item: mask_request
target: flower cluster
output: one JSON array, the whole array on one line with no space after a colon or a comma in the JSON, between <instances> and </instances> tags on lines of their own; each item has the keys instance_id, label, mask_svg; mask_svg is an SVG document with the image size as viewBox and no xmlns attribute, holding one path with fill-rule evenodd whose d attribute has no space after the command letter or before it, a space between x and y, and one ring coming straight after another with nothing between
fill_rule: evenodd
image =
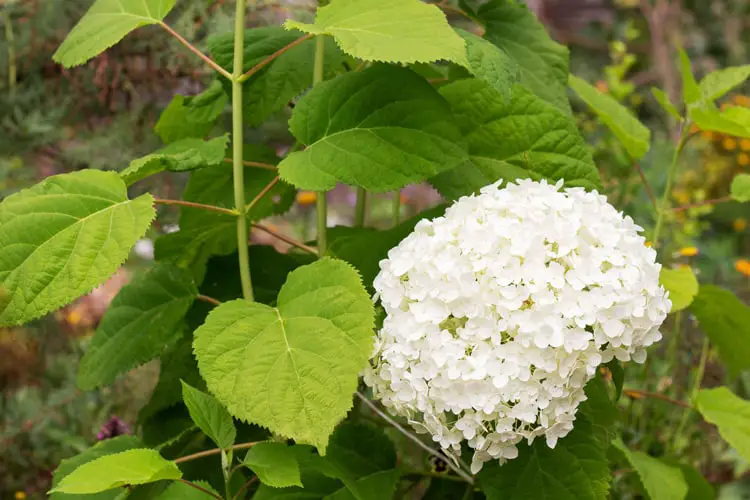
<instances>
[{"instance_id":1,"label":"flower cluster","mask_svg":"<svg viewBox=\"0 0 750 500\"><path fill-rule=\"evenodd\" d=\"M499 183L483 188L480 194L461 198L440 218L419 221L413 233L390 251L374 284L386 314L369 367L365 370L365 381L390 412L406 417L417 431L428 432L446 452L460 451L464 439L475 451L471 468L475 474L485 461L516 458L518 442L543 436L550 447L572 430L577 407L585 398L584 385L594 376L599 365L612 359L645 361L645 348L662 338L658 329L672 306L658 280L660 267L631 218L619 213L599 193L526 180L499 189Z\"/></svg>"}]
</instances>

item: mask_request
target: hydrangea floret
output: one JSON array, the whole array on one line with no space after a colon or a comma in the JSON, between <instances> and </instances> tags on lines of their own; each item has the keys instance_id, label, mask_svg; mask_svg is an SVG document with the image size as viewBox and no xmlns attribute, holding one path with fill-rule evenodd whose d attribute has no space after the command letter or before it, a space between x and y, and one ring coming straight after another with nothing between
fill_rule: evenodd
<instances>
[{"instance_id":1,"label":"hydrangea floret","mask_svg":"<svg viewBox=\"0 0 750 500\"><path fill-rule=\"evenodd\" d=\"M489 459L503 461L517 457L519 442L543 436L550 448L573 429L578 405L585 400L584 386L596 374L598 366L611 360L644 362L647 347L661 339L659 329L672 305L660 283L655 250L646 246L639 226L608 203L605 196L579 188L563 188L562 181L552 186L544 181L521 180L501 188L501 182L483 188L479 194L463 197L434 220L424 220L382 261L374 285L386 315L364 380L391 413L405 417L417 431L428 433L448 453L459 453L464 440L474 451L471 469L476 474Z\"/></svg>"}]
</instances>

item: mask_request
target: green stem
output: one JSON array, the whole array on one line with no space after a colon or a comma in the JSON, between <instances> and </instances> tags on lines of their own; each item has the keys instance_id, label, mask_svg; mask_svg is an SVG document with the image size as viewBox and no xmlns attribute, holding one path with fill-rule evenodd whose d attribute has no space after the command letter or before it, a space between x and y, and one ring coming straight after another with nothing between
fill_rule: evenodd
<instances>
[{"instance_id":1,"label":"green stem","mask_svg":"<svg viewBox=\"0 0 750 500\"><path fill-rule=\"evenodd\" d=\"M690 392L690 395L688 400L692 405L702 384L702 383L710 347L708 338L704 338L699 364ZM670 440L670 445L669 447L673 452L677 450L676 446L681 442L681 437L691 412L684 412L682 416L675 432L674 439Z\"/></svg>"},{"instance_id":2,"label":"green stem","mask_svg":"<svg viewBox=\"0 0 750 500\"><path fill-rule=\"evenodd\" d=\"M367 199L367 191L363 188L357 188L356 196L355 217L354 223L355 227L363 227L365 224L366 215Z\"/></svg>"},{"instance_id":3,"label":"green stem","mask_svg":"<svg viewBox=\"0 0 750 500\"><path fill-rule=\"evenodd\" d=\"M9 13L5 12L3 16L4 24L6 35L8 59L8 74L10 95L14 96L17 80L17 72L14 34L11 17Z\"/></svg>"},{"instance_id":4,"label":"green stem","mask_svg":"<svg viewBox=\"0 0 750 500\"><path fill-rule=\"evenodd\" d=\"M661 203L659 207L657 218L652 238L652 244L656 249L659 244L659 240L664 220L664 213L669 212L670 198L673 183L676 174L679 156L682 151L689 136L690 123L687 119L680 123L679 138L673 154L672 160L669 169L665 188Z\"/></svg>"},{"instance_id":5,"label":"green stem","mask_svg":"<svg viewBox=\"0 0 750 500\"><path fill-rule=\"evenodd\" d=\"M672 337L669 344L668 373L675 379L678 366L679 343L681 334L681 327L682 311L676 311L674 319L674 327Z\"/></svg>"},{"instance_id":6,"label":"green stem","mask_svg":"<svg viewBox=\"0 0 750 500\"><path fill-rule=\"evenodd\" d=\"M242 84L239 79L242 74L244 51L244 33L246 0L236 0L234 51L233 76L232 85L232 115L233 131L232 135L233 151L233 174L235 207L238 213L237 220L237 239L241 285L244 298L250 301L254 300L249 262L248 237L248 227L246 217L246 209L244 187L243 143Z\"/></svg>"},{"instance_id":7,"label":"green stem","mask_svg":"<svg viewBox=\"0 0 750 500\"><path fill-rule=\"evenodd\" d=\"M392 218L393 226L398 225L400 221L401 201L400 191L396 190L393 194L392 205Z\"/></svg>"},{"instance_id":8,"label":"green stem","mask_svg":"<svg viewBox=\"0 0 750 500\"><path fill-rule=\"evenodd\" d=\"M316 202L317 218L317 240L318 252L320 256L324 256L327 252L327 206L326 191L317 192ZM323 80L324 66L324 56L325 40L324 35L317 35L316 40L313 76L313 87Z\"/></svg>"}]
</instances>

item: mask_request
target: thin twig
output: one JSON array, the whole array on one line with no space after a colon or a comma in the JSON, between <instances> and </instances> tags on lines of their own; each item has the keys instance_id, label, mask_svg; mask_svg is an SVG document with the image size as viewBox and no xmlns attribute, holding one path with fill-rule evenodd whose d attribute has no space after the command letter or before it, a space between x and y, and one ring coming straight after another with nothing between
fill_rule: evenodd
<instances>
[{"instance_id":1,"label":"thin twig","mask_svg":"<svg viewBox=\"0 0 750 500\"><path fill-rule=\"evenodd\" d=\"M204 54L164 22L160 22L159 25L186 47L223 76L231 80L233 78L231 74L206 55Z\"/></svg>"},{"instance_id":2,"label":"thin twig","mask_svg":"<svg viewBox=\"0 0 750 500\"><path fill-rule=\"evenodd\" d=\"M189 486L198 490L219 500L223 500L222 497L199 485L188 480L180 478L178 481Z\"/></svg>"},{"instance_id":3,"label":"thin twig","mask_svg":"<svg viewBox=\"0 0 750 500\"><path fill-rule=\"evenodd\" d=\"M644 188L654 208L658 211L658 203L655 196L653 191L648 182L644 172L642 168L638 162L634 162L634 167L637 171L639 175L642 182Z\"/></svg>"},{"instance_id":4,"label":"thin twig","mask_svg":"<svg viewBox=\"0 0 750 500\"><path fill-rule=\"evenodd\" d=\"M178 464L209 456L220 454L223 450L220 448L215 448L180 457L174 460L174 463ZM234 450L245 449L251 448L259 442L248 442L234 445L228 449Z\"/></svg>"},{"instance_id":5,"label":"thin twig","mask_svg":"<svg viewBox=\"0 0 750 500\"><path fill-rule=\"evenodd\" d=\"M216 206L181 200L164 199L160 198L154 198L154 204L168 205L181 206L205 210L220 213L226 215L235 216L239 215L237 211L232 209L228 209Z\"/></svg>"},{"instance_id":6,"label":"thin twig","mask_svg":"<svg viewBox=\"0 0 750 500\"><path fill-rule=\"evenodd\" d=\"M238 499L240 494L244 491L251 485L258 480L258 476L253 476L251 479L246 482L241 486L233 497L233 500L237 500Z\"/></svg>"},{"instance_id":7,"label":"thin twig","mask_svg":"<svg viewBox=\"0 0 750 500\"><path fill-rule=\"evenodd\" d=\"M246 207L246 213L250 211L279 181L281 177L276 176L272 181L261 190L258 194Z\"/></svg>"},{"instance_id":8,"label":"thin twig","mask_svg":"<svg viewBox=\"0 0 750 500\"><path fill-rule=\"evenodd\" d=\"M446 462L447 466L451 468L458 475L470 484L474 483L473 478L463 470L453 464L451 460L438 451L431 448L425 444L418 438L412 434L396 422L383 412L365 396L362 393L358 392L356 394L366 405L387 422L428 453Z\"/></svg>"},{"instance_id":9,"label":"thin twig","mask_svg":"<svg viewBox=\"0 0 750 500\"><path fill-rule=\"evenodd\" d=\"M284 47L283 47L267 57L238 78L238 82L244 82L268 64L292 48L312 38L314 36L308 33L292 42Z\"/></svg>"},{"instance_id":10,"label":"thin twig","mask_svg":"<svg viewBox=\"0 0 750 500\"><path fill-rule=\"evenodd\" d=\"M693 406L689 404L682 401L676 400L662 394L658 393L651 392L632 389L623 389L623 393L632 398L637 399L644 397L650 398L659 399L684 408L693 409Z\"/></svg>"},{"instance_id":11,"label":"thin twig","mask_svg":"<svg viewBox=\"0 0 750 500\"><path fill-rule=\"evenodd\" d=\"M253 223L252 227L263 231L289 244L314 255L318 256L318 251L314 248L287 236L269 227L259 223Z\"/></svg>"},{"instance_id":12,"label":"thin twig","mask_svg":"<svg viewBox=\"0 0 750 500\"><path fill-rule=\"evenodd\" d=\"M693 208L704 206L713 205L730 201L732 200L732 196L723 196L725 197L718 198L681 206L673 208L672 211L676 213L684 211Z\"/></svg>"},{"instance_id":13,"label":"thin twig","mask_svg":"<svg viewBox=\"0 0 750 500\"><path fill-rule=\"evenodd\" d=\"M268 170L276 171L277 167L274 165L266 163L251 161L243 160L243 164L244 166L260 168ZM224 161L226 163L233 163L233 160L230 158L225 158Z\"/></svg>"},{"instance_id":14,"label":"thin twig","mask_svg":"<svg viewBox=\"0 0 750 500\"><path fill-rule=\"evenodd\" d=\"M212 297L201 294L198 294L196 297L197 300L199 300L212 304L216 306L218 306L222 303L220 301Z\"/></svg>"}]
</instances>

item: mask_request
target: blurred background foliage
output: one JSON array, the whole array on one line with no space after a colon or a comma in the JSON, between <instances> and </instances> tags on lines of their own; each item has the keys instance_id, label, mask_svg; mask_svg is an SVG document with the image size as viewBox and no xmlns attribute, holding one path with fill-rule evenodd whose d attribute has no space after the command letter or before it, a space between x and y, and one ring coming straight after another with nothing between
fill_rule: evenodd
<instances>
[{"instance_id":1,"label":"blurred background foliage","mask_svg":"<svg viewBox=\"0 0 750 500\"><path fill-rule=\"evenodd\" d=\"M212 77L200 62L158 27L142 29L82 67L66 70L53 63L50 55L90 5L92 0L0 0L0 198L47 176L80 168L123 169L131 159L151 152L161 144L152 130L155 122L174 94L194 95L203 90ZM750 46L750 2L746 0L527 0L555 38L571 48L571 72L592 83L630 108L652 131L654 146L642 162L634 166L618 141L592 113L573 100L577 120L594 153L610 200L646 228L653 224L652 198L663 191L677 125L657 104L649 88L659 87L678 103L681 86L674 47L685 46L698 76L720 67L747 63ZM159 371L158 364L144 365L105 390L82 394L75 389L75 370L93 329L117 290L153 256L153 240L145 239L136 246L132 260L120 273L90 295L27 328L0 329L0 498L44 498L54 465L101 439L132 431L138 410L146 403ZM730 287L747 302L750 296L750 206L725 201L733 174L750 171L750 141L694 129L671 197L674 207L665 254L671 266L691 266L702 281ZM644 400L634 391L621 400L626 440L634 447L656 456L677 452L716 486L717 499L750 499L750 466L724 445L714 430L693 414L676 412L671 404ZM646 365L627 370L625 386L686 400L694 384L694 372L702 352L708 357L703 387L725 384L724 370L686 315L679 324L664 325L680 342L665 342L653 349ZM208 35L231 30L234 3L228 0L180 0L168 20L173 28L204 51ZM315 2L305 0L259 1L257 9L248 15L247 26L277 24L289 17L304 20L311 18ZM304 239L313 236L315 193L299 192L296 205L286 217L267 221L278 229ZM282 153L293 143L286 129L287 109L259 128L248 132L248 141L269 143ZM401 192L402 218L441 202L428 186L413 186ZM345 187L331 192L331 225L351 223L354 194ZM613 498L642 498L636 476L625 468L614 471ZM165 198L174 197L185 180L171 174L154 177L147 189ZM391 201L386 196L369 199L368 226L388 225ZM722 105L750 107L750 89L738 89ZM750 398L750 374L746 373L730 385L740 397ZM441 2L453 24L470 27L450 0ZM260 235L252 235L258 242L283 246ZM169 217L155 232L169 232Z\"/></svg>"}]
</instances>

